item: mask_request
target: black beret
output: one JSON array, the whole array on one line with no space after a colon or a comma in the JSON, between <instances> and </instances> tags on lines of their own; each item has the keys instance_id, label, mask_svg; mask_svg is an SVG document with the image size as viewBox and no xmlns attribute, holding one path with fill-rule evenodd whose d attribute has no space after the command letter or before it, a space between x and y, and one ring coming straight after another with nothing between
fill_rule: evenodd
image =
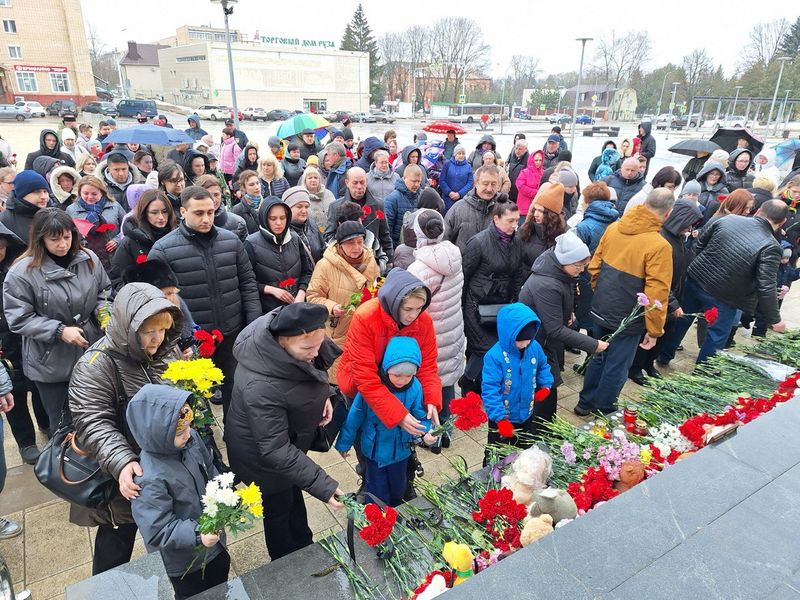
<instances>
[{"instance_id":1,"label":"black beret","mask_svg":"<svg viewBox=\"0 0 800 600\"><path fill-rule=\"evenodd\" d=\"M293 303L280 308L268 325L269 331L275 336L295 336L305 334L323 328L329 316L327 309L324 305L304 303Z\"/></svg>"},{"instance_id":2,"label":"black beret","mask_svg":"<svg viewBox=\"0 0 800 600\"><path fill-rule=\"evenodd\" d=\"M339 225L335 233L335 240L340 243L359 236L366 238L366 231L363 225L357 221L345 221Z\"/></svg>"}]
</instances>

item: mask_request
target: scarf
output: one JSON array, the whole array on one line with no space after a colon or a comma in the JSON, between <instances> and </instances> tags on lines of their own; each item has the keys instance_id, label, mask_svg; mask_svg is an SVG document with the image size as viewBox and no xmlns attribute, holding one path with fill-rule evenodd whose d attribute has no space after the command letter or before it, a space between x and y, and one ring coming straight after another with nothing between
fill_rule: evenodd
<instances>
[{"instance_id":1,"label":"scarf","mask_svg":"<svg viewBox=\"0 0 800 600\"><path fill-rule=\"evenodd\" d=\"M337 243L337 251L338 255L344 259L349 265L361 273L363 273L367 266L367 264L364 260L365 254L363 250L360 256L355 259L346 254L341 246Z\"/></svg>"},{"instance_id":2,"label":"scarf","mask_svg":"<svg viewBox=\"0 0 800 600\"><path fill-rule=\"evenodd\" d=\"M87 204L82 198L78 200L78 205L86 211L86 220L93 224L97 224L101 218L101 214L108 200L104 197L94 204Z\"/></svg>"},{"instance_id":3,"label":"scarf","mask_svg":"<svg viewBox=\"0 0 800 600\"><path fill-rule=\"evenodd\" d=\"M508 234L499 229L495 224L494 226L496 231L502 244L510 244L513 238L514 234Z\"/></svg>"},{"instance_id":4,"label":"scarf","mask_svg":"<svg viewBox=\"0 0 800 600\"><path fill-rule=\"evenodd\" d=\"M323 201L323 196L325 189L322 185L317 193L311 191L306 187L304 186L309 195L311 200L319 201Z\"/></svg>"},{"instance_id":5,"label":"scarf","mask_svg":"<svg viewBox=\"0 0 800 600\"><path fill-rule=\"evenodd\" d=\"M163 227L157 227L150 225L150 229L152 233L155 240L159 240L172 230L170 226L166 225Z\"/></svg>"},{"instance_id":6,"label":"scarf","mask_svg":"<svg viewBox=\"0 0 800 600\"><path fill-rule=\"evenodd\" d=\"M246 193L245 192L244 197L252 208L257 210L262 200L262 196L253 196Z\"/></svg>"}]
</instances>

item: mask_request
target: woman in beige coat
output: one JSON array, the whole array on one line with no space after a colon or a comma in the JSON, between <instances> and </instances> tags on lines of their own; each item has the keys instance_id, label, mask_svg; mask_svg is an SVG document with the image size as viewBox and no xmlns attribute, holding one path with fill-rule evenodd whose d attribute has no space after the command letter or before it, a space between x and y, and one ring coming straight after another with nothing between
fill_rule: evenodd
<instances>
[{"instance_id":1,"label":"woman in beige coat","mask_svg":"<svg viewBox=\"0 0 800 600\"><path fill-rule=\"evenodd\" d=\"M335 242L326 249L321 260L316 264L312 277L307 289L307 302L321 304L327 308L331 317L326 325L327 333L338 346L343 347L346 335L355 309L347 306L355 293L361 293L364 288L373 286L381 272L371 249L364 245L367 230L357 221L347 221L338 226L335 236ZM339 359L328 370L330 380L335 382Z\"/></svg>"}]
</instances>

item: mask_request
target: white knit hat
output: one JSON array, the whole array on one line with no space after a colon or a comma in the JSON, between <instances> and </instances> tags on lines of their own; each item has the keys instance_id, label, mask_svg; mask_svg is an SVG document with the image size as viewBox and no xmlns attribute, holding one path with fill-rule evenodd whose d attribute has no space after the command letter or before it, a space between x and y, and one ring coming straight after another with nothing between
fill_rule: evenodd
<instances>
[{"instance_id":1,"label":"white knit hat","mask_svg":"<svg viewBox=\"0 0 800 600\"><path fill-rule=\"evenodd\" d=\"M589 249L585 243L571 230L557 237L554 253L556 258L561 265L566 265L579 262L591 256Z\"/></svg>"}]
</instances>

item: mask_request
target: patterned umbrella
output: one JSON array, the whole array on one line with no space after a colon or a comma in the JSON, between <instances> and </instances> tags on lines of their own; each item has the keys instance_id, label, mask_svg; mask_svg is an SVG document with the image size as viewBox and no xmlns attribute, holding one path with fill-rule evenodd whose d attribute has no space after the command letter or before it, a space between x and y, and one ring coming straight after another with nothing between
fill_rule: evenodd
<instances>
[{"instance_id":1,"label":"patterned umbrella","mask_svg":"<svg viewBox=\"0 0 800 600\"><path fill-rule=\"evenodd\" d=\"M149 144L165 146L175 146L179 144L191 144L195 141L181 130L157 126L150 124L143 124L116 130L105 139L103 143L105 145L114 143L123 144L130 143Z\"/></svg>"},{"instance_id":2,"label":"patterned umbrella","mask_svg":"<svg viewBox=\"0 0 800 600\"><path fill-rule=\"evenodd\" d=\"M454 131L456 135L461 135L467 133L465 129L459 125L445 120L438 120L430 123L423 127L423 131L438 134L445 134L450 130Z\"/></svg>"},{"instance_id":3,"label":"patterned umbrella","mask_svg":"<svg viewBox=\"0 0 800 600\"><path fill-rule=\"evenodd\" d=\"M312 129L317 130L325 128L330 125L329 121L316 114L310 113L303 113L297 115L281 124L276 135L283 140L298 135L305 129Z\"/></svg>"}]
</instances>

